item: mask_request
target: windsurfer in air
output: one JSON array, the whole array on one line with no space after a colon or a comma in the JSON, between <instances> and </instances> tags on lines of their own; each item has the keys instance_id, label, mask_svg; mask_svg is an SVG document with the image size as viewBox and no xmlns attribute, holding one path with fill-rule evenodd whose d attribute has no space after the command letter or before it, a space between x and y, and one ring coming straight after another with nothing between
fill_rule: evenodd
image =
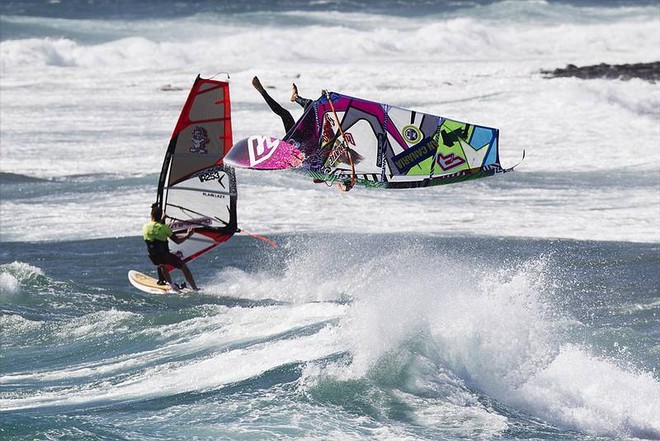
<instances>
[{"instance_id":1,"label":"windsurfer in air","mask_svg":"<svg viewBox=\"0 0 660 441\"><path fill-rule=\"evenodd\" d=\"M288 133L291 128L295 125L295 121L290 112L284 108L271 97L264 88L257 76L254 76L252 80L252 84L256 90L260 93L272 111L281 118L286 132ZM295 83L292 83L292 89L291 102L295 102L305 109L313 102L312 100L299 96L297 87ZM337 186L340 191L347 192L353 187L353 183L349 181L348 183L337 182ZM322 183L326 181L320 179L313 179L313 183Z\"/></svg>"},{"instance_id":2,"label":"windsurfer in air","mask_svg":"<svg viewBox=\"0 0 660 441\"><path fill-rule=\"evenodd\" d=\"M269 95L260 82L260 81L256 75L252 80L252 84L256 90L260 93L272 111L278 115L282 120L286 133L294 126L295 121L290 112L284 108ZM296 84L292 82L292 90L291 101L297 103L305 109L312 103L312 100L305 98L299 96Z\"/></svg>"},{"instance_id":3,"label":"windsurfer in air","mask_svg":"<svg viewBox=\"0 0 660 441\"><path fill-rule=\"evenodd\" d=\"M168 283L174 290L179 290L178 286L172 282L171 276L166 268L167 265L180 269L183 273L190 287L194 290L199 290L188 267L180 258L170 252L168 244L168 238L179 244L188 239L193 233L192 228L189 228L186 236L180 237L174 234L170 227L163 222L163 215L161 207L158 203L153 203L151 210L151 221L144 224L142 230L144 239L148 249L149 258L157 267L159 278L158 283L163 284Z\"/></svg>"}]
</instances>

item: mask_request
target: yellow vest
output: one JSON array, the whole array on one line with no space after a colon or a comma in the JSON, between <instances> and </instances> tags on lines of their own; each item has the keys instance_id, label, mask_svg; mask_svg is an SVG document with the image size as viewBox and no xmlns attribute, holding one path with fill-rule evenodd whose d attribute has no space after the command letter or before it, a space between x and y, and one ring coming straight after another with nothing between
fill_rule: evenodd
<instances>
[{"instance_id":1,"label":"yellow vest","mask_svg":"<svg viewBox=\"0 0 660 441\"><path fill-rule=\"evenodd\" d=\"M160 241L167 242L167 239L172 235L172 231L169 226L165 224L153 221L144 224L142 229L143 235L143 239L149 241Z\"/></svg>"}]
</instances>

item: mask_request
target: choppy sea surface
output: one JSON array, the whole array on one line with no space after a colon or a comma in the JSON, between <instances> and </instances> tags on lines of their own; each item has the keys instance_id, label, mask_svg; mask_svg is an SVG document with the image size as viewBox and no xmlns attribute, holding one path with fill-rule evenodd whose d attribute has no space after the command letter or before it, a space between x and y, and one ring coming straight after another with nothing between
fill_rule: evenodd
<instances>
[{"instance_id":1,"label":"choppy sea surface","mask_svg":"<svg viewBox=\"0 0 660 441\"><path fill-rule=\"evenodd\" d=\"M660 60L660 6L655 1L274 1L249 0L241 2L7 1L0 6L0 439L206 439L443 440L466 439L660 439L660 87L644 80L548 78L540 71L572 65L640 63ZM255 74L296 117L301 109L288 101L293 81L304 95L315 99L323 88L500 129L501 163L507 168L526 156L514 173L450 186L410 190L354 190L345 194L290 173L237 170L239 227L274 239L277 249L242 234L190 265L203 292L183 297L146 295L129 286L127 270L153 272L139 234L153 200L164 151L195 75L230 79L235 140L254 134L283 135L282 125L249 83Z\"/></svg>"}]
</instances>

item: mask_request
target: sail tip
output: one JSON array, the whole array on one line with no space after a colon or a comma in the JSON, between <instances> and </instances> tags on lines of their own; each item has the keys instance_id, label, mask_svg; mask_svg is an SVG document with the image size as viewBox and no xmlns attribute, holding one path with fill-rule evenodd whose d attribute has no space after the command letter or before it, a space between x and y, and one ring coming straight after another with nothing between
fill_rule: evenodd
<instances>
[{"instance_id":1,"label":"sail tip","mask_svg":"<svg viewBox=\"0 0 660 441\"><path fill-rule=\"evenodd\" d=\"M526 154L526 150L524 148L522 151L522 156L520 160L514 165L511 167L504 170L505 174L507 172L515 171L513 170L520 165L523 161L525 158Z\"/></svg>"}]
</instances>

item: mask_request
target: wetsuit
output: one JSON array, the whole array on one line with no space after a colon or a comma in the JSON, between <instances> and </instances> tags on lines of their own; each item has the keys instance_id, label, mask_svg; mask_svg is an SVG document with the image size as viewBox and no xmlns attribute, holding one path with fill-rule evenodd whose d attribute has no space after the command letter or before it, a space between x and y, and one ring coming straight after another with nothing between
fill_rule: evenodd
<instances>
[{"instance_id":1,"label":"wetsuit","mask_svg":"<svg viewBox=\"0 0 660 441\"><path fill-rule=\"evenodd\" d=\"M286 133L293 127L295 123L294 119L289 111L285 109L278 103L264 90L260 92L262 96L272 111L278 115L282 120ZM295 101L297 103L305 109L312 103L312 100L300 97L297 97Z\"/></svg>"}]
</instances>

